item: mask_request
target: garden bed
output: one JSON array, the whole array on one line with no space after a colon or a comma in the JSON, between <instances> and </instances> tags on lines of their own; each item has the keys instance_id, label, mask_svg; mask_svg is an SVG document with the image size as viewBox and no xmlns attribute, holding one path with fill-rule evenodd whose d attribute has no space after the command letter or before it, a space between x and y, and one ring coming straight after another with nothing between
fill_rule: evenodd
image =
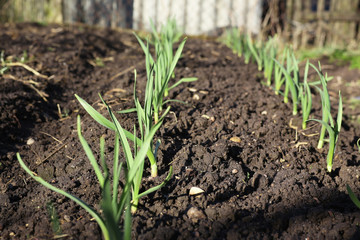
<instances>
[{"instance_id":1,"label":"garden bed","mask_svg":"<svg viewBox=\"0 0 360 240\"><path fill-rule=\"evenodd\" d=\"M334 161L333 172L326 172L327 145L323 150L316 149L320 124L310 123L308 130L301 130L301 118L292 116L291 105L282 103L282 97L275 95L273 90L262 84L263 77L254 64L247 65L223 44L209 39L189 38L175 72L175 77L197 77L198 81L184 84L170 92L170 97L187 103L172 103L171 113L166 118L156 138L161 140L158 163L159 178L151 179L149 171L145 171L144 186L150 187L161 182L167 175L170 164L174 169L173 176L166 186L154 193L141 199L139 208L133 219L133 235L135 239L188 239L194 237L201 239L360 239L360 213L346 192L346 184L350 185L356 194L360 195L359 174L359 151L355 143L360 136L360 129L356 122L359 112L351 99L360 96L359 71L327 63L323 70L335 76L329 87L335 107L340 86L345 99L343 125ZM101 230L88 213L70 200L47 189L29 177L19 165L15 155L18 151L29 167L47 181L76 195L99 210L100 189L91 166L80 144L76 130L76 115L81 114L83 133L96 154L101 134L111 141L113 133L96 123L82 108L74 96L75 92L106 116L106 110L98 96L99 91L115 111L133 107L134 68L138 76L138 89L144 89L146 76L144 55L131 31L89 28L85 26L42 26L34 24L0 26L0 38L5 56L21 57L25 50L29 58L27 64L48 78L40 77L22 67L12 67L0 77L0 136L0 190L0 227L1 239L52 239L56 233L64 239L101 239ZM136 120L134 114L117 114L118 119L124 128L131 130ZM321 118L320 97L315 97L312 116ZM200 187L205 192L197 196L189 196L190 187ZM57 228L51 218L56 211L59 224ZM111 160L112 148L106 148L107 155ZM144 92L138 91L140 98Z\"/></svg>"}]
</instances>

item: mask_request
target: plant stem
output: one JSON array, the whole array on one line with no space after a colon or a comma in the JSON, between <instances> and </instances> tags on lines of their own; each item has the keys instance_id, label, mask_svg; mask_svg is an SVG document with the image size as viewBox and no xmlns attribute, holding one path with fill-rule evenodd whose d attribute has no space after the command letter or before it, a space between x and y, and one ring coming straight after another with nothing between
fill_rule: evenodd
<instances>
[{"instance_id":1,"label":"plant stem","mask_svg":"<svg viewBox=\"0 0 360 240\"><path fill-rule=\"evenodd\" d=\"M139 198L135 199L134 198L131 204L131 212L132 214L136 213L139 201Z\"/></svg>"},{"instance_id":2,"label":"plant stem","mask_svg":"<svg viewBox=\"0 0 360 240\"><path fill-rule=\"evenodd\" d=\"M154 123L157 124L159 120L159 113L156 111L154 111Z\"/></svg>"},{"instance_id":3,"label":"plant stem","mask_svg":"<svg viewBox=\"0 0 360 240\"><path fill-rule=\"evenodd\" d=\"M302 124L302 129L306 129L307 126L306 121L303 121Z\"/></svg>"},{"instance_id":4,"label":"plant stem","mask_svg":"<svg viewBox=\"0 0 360 240\"><path fill-rule=\"evenodd\" d=\"M333 159L334 154L335 150L336 143L335 139L331 139L335 137L334 136L330 136L329 149L329 151L327 157L327 171L330 172L332 171Z\"/></svg>"},{"instance_id":5,"label":"plant stem","mask_svg":"<svg viewBox=\"0 0 360 240\"><path fill-rule=\"evenodd\" d=\"M319 149L321 149L322 148L324 144L324 140L326 129L323 125L321 128L321 129L319 141L317 147ZM323 121L327 123L328 121L328 117L325 116L323 119Z\"/></svg>"}]
</instances>

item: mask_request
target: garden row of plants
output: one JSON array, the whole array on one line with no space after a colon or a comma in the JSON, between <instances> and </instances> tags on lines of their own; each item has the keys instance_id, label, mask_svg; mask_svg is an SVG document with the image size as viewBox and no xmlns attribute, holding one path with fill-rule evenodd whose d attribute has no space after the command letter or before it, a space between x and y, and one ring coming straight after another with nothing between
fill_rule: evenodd
<instances>
[{"instance_id":1,"label":"garden row of plants","mask_svg":"<svg viewBox=\"0 0 360 240\"><path fill-rule=\"evenodd\" d=\"M152 36L144 42L138 35L134 34L145 54L146 82L145 92L144 101L140 101L137 93L138 89L136 84L137 78L136 69L134 73L134 90L133 97L135 107L117 112L123 114L135 112L137 117L137 127L135 123L132 132L125 130L115 116L114 112L99 93L100 99L106 107L111 120L102 115L83 99L79 95L74 95L89 115L100 124L114 132L114 155L110 167L105 158L105 137L100 137L100 153L99 160L95 157L91 148L82 134L81 123L81 117L77 115L77 132L82 146L94 170L101 189L101 213L97 212L92 207L75 196L60 189L50 184L32 172L23 161L17 152L17 158L22 168L35 180L51 190L67 197L81 206L94 218L100 227L105 240L130 239L131 235L132 216L137 210L139 199L157 190L166 184L172 176L172 167L170 166L169 173L162 183L140 193L141 184L145 168L145 158L149 159L151 176L154 178L158 176L157 157L157 151L160 144L159 140L155 141L154 136L161 126L165 117L169 112L170 108L169 103L174 99L168 99L169 91L184 82L196 81L198 78L183 78L170 86L170 80L175 78L174 70L181 55L186 41L186 37L180 42L175 52L173 51L175 43L179 41L182 35L177 29L175 21L168 21L158 34L154 26ZM126 161L119 159L121 148ZM155 56L151 54L149 45L153 45ZM133 142L132 148L129 141ZM118 224L122 223L122 227Z\"/></svg>"},{"instance_id":2,"label":"garden row of plants","mask_svg":"<svg viewBox=\"0 0 360 240\"><path fill-rule=\"evenodd\" d=\"M283 102L288 104L290 91L293 108L293 115L297 115L299 106L301 108L302 118L302 128L306 130L308 121L315 121L321 123L321 127L317 149L323 148L325 142L329 142L329 147L327 157L327 171L332 172L333 161L335 154L336 146L341 128L343 110L341 93L339 90L339 97L337 117L334 120L331 114L331 108L329 92L327 86L328 82L333 78L322 72L321 65L318 61L318 68L307 60L302 73L299 67L299 63L291 46L287 46L280 51L275 38L269 38L265 43L262 41L255 41L249 34L243 33L236 28L232 28L226 32L223 42L230 48L240 57L244 57L245 64L248 64L251 60L255 61L258 66L258 70L263 72L265 80L265 84L273 89L276 95L283 94ZM322 119L309 119L312 109L312 87L320 94L322 110ZM351 188L347 184L346 188L351 199L358 208L360 208L360 201L355 195ZM313 68L319 76L320 81L309 81L308 77L309 71L309 67ZM360 138L357 143L360 152ZM325 139L326 130L328 134L328 139Z\"/></svg>"},{"instance_id":3,"label":"garden row of plants","mask_svg":"<svg viewBox=\"0 0 360 240\"><path fill-rule=\"evenodd\" d=\"M259 41L255 42L249 34L242 33L237 29L233 29L228 31L224 40L227 46L233 49L234 52L240 56L244 56L245 63L249 63L251 59L256 62L259 71L263 71L266 85L273 88L276 95L282 94L284 103L289 103L289 94L291 95L293 115L297 115L301 107L302 119L302 128L306 130L308 121L316 121L322 124L320 135L317 147L319 149L323 148L325 142L329 142L329 150L327 156L327 171L331 172L337 142L341 127L342 117L342 98L339 90L338 112L336 119L333 119L331 112L330 98L327 85L332 78L323 73L320 62L318 68L307 60L303 71L300 70L299 63L294 52L290 46L285 47L280 53L276 39L272 38L265 42ZM312 109L313 100L311 87L318 91L321 97L322 115L322 119L309 119ZM309 81L308 77L309 67L313 68L317 73L319 77L320 81ZM326 130L330 139L325 139Z\"/></svg>"}]
</instances>

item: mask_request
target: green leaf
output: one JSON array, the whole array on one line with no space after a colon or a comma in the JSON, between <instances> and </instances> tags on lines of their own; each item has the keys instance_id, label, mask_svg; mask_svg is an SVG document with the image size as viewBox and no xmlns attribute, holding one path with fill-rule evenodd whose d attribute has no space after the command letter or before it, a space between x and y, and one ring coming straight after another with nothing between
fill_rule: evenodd
<instances>
[{"instance_id":1,"label":"green leaf","mask_svg":"<svg viewBox=\"0 0 360 240\"><path fill-rule=\"evenodd\" d=\"M105 187L104 186L104 177L101 172L100 168L92 152L90 147L84 137L82 136L81 131L81 122L79 114L77 117L77 122L78 136L82 146L93 168L100 184L101 188Z\"/></svg>"},{"instance_id":2,"label":"green leaf","mask_svg":"<svg viewBox=\"0 0 360 240\"><path fill-rule=\"evenodd\" d=\"M284 68L282 64L281 64L275 59L274 58L275 63L279 66L283 73L283 74L285 77L287 85L290 90L292 96L293 106L293 115L296 115L297 113L298 95L298 91L292 78L289 72ZM285 89L284 95L284 99L287 99L287 89Z\"/></svg>"},{"instance_id":3,"label":"green leaf","mask_svg":"<svg viewBox=\"0 0 360 240\"><path fill-rule=\"evenodd\" d=\"M182 83L189 82L197 81L199 79L195 77L190 77L188 78L182 78L177 82L168 88L168 90L170 90L176 87Z\"/></svg>"},{"instance_id":4,"label":"green leaf","mask_svg":"<svg viewBox=\"0 0 360 240\"><path fill-rule=\"evenodd\" d=\"M116 220L116 215L115 217L116 211L112 208L112 204L111 187L109 178L105 179L104 187L102 190L102 195L101 208L105 217L105 221L112 239L116 239L118 236L122 236L120 230L118 226L118 222Z\"/></svg>"},{"instance_id":5,"label":"green leaf","mask_svg":"<svg viewBox=\"0 0 360 240\"><path fill-rule=\"evenodd\" d=\"M339 90L339 100L338 111L336 123L336 128L335 126L337 133L339 133L341 129L342 119L343 110L342 101L341 93Z\"/></svg>"},{"instance_id":6,"label":"green leaf","mask_svg":"<svg viewBox=\"0 0 360 240\"><path fill-rule=\"evenodd\" d=\"M119 113L123 114L136 112L138 110L135 108L129 108L131 109L127 109L118 111L116 112Z\"/></svg>"},{"instance_id":7,"label":"green leaf","mask_svg":"<svg viewBox=\"0 0 360 240\"><path fill-rule=\"evenodd\" d=\"M116 128L114 123L107 119L98 112L90 105L84 100L77 95L75 94L76 97L80 103L89 114L92 118L100 124L114 131L116 131ZM132 140L134 139L134 135L130 132L124 129L123 131L128 139ZM149 159L150 162L154 162L155 161L155 157L153 155L152 151L150 150L147 155ZM139 138L135 138L137 142L138 146L139 144L140 146L142 141Z\"/></svg>"},{"instance_id":8,"label":"green leaf","mask_svg":"<svg viewBox=\"0 0 360 240\"><path fill-rule=\"evenodd\" d=\"M32 171L28 168L22 160L19 153L16 154L20 165L33 179L41 184L47 188L64 196L70 199L86 210L96 221L99 225L102 231L105 240L110 240L110 235L106 225L104 221L100 215L88 205L80 199L56 187L48 183L40 177L34 175Z\"/></svg>"},{"instance_id":9,"label":"green leaf","mask_svg":"<svg viewBox=\"0 0 360 240\"><path fill-rule=\"evenodd\" d=\"M173 171L173 167L171 166L170 165L170 169L168 174L164 181L160 184L145 191L138 195L138 197L139 199L155 191L156 191L161 188L168 183L169 180L171 179Z\"/></svg>"},{"instance_id":10,"label":"green leaf","mask_svg":"<svg viewBox=\"0 0 360 240\"><path fill-rule=\"evenodd\" d=\"M348 193L350 197L350 198L357 207L360 208L360 202L359 200L355 195L348 184L346 185Z\"/></svg>"},{"instance_id":11,"label":"green leaf","mask_svg":"<svg viewBox=\"0 0 360 240\"><path fill-rule=\"evenodd\" d=\"M126 240L130 240L131 238L131 233L132 227L131 229L132 223L132 219L131 210L130 205L131 207L131 200L130 193L126 193L125 197L126 201L125 205L127 206L125 210L124 223L124 239Z\"/></svg>"},{"instance_id":12,"label":"green leaf","mask_svg":"<svg viewBox=\"0 0 360 240\"><path fill-rule=\"evenodd\" d=\"M74 95L89 115L96 121L100 124L110 129L115 131L115 125L110 121L103 116L98 112L89 104L84 100L76 94Z\"/></svg>"}]
</instances>

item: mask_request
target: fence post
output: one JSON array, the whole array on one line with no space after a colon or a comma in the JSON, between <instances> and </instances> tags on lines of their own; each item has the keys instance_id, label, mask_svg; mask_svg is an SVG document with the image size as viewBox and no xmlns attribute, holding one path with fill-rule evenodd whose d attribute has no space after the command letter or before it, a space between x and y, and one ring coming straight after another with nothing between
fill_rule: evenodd
<instances>
[{"instance_id":1,"label":"fence post","mask_svg":"<svg viewBox=\"0 0 360 240\"><path fill-rule=\"evenodd\" d=\"M342 21L339 19L340 21L336 21L333 28L335 33L333 39L332 44L338 46L345 46L350 40L355 39L356 29L356 24L355 22L347 21ZM341 11L349 15L354 14L356 14L359 2L359 0L349 0L345 1L332 1L332 4L334 4L334 8L332 8L332 13L337 17L341 16L338 13Z\"/></svg>"}]
</instances>

